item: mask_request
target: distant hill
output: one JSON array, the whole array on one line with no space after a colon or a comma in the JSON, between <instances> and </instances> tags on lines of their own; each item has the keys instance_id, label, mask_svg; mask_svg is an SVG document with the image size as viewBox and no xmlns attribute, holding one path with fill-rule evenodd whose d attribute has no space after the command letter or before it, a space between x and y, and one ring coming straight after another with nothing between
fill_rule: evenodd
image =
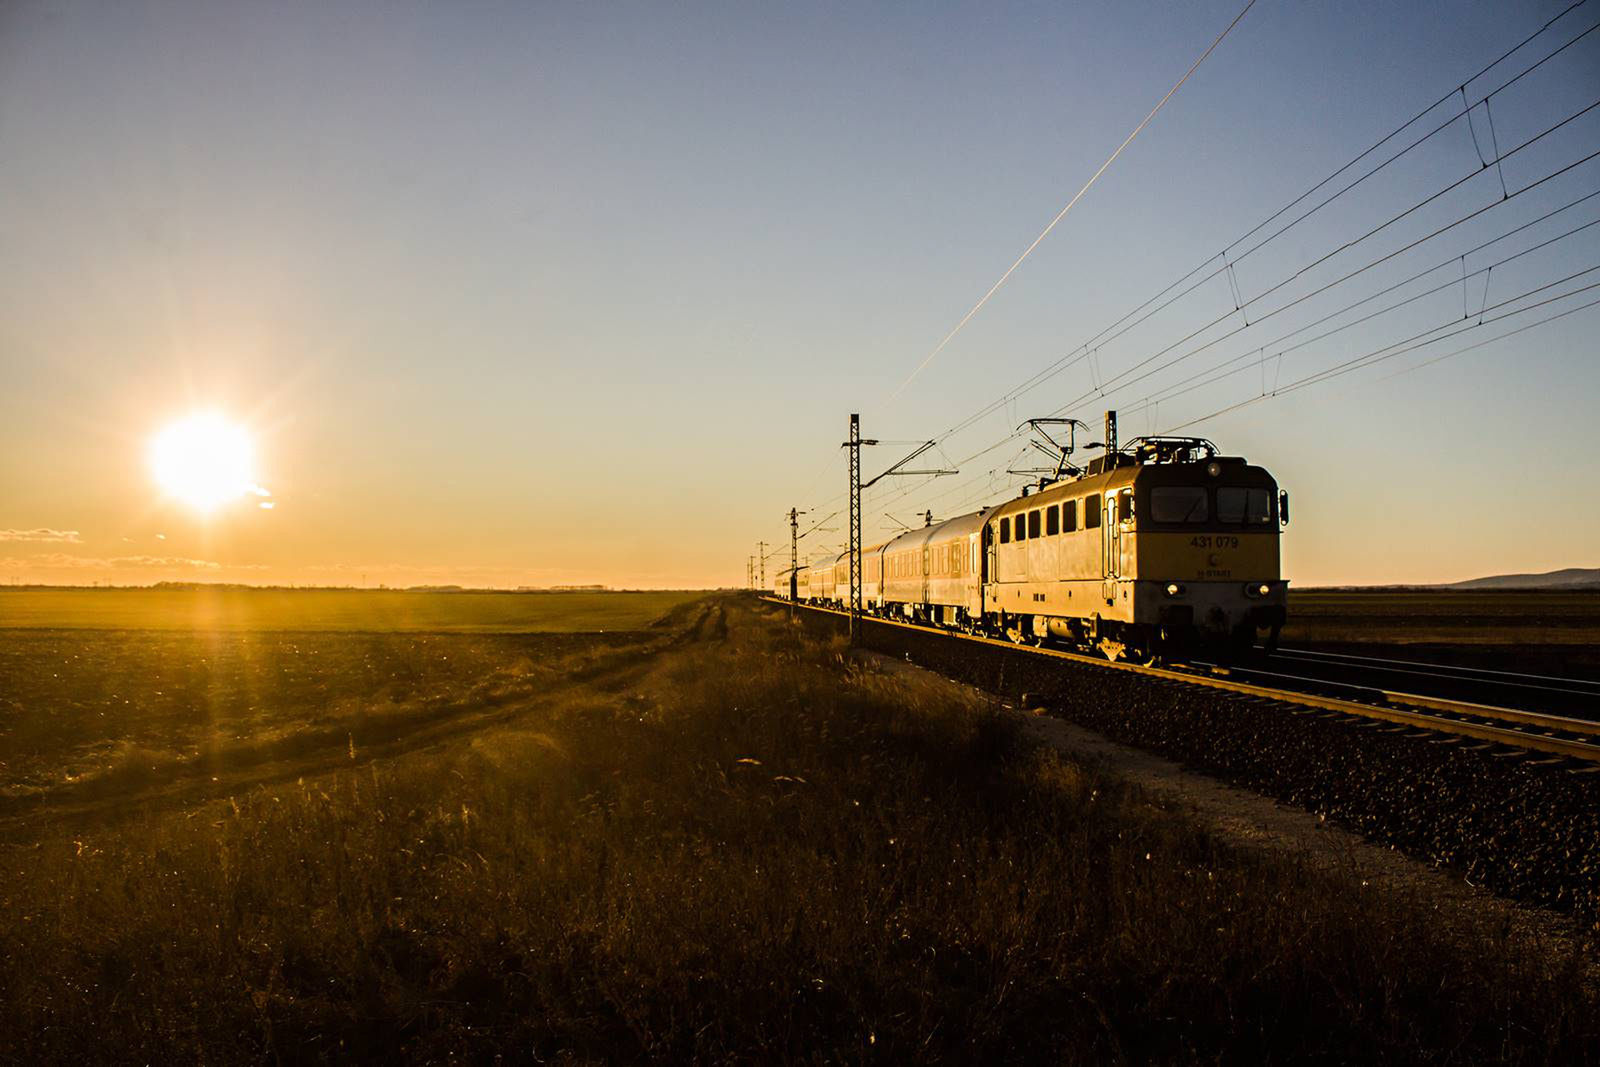
<instances>
[{"instance_id":1,"label":"distant hill","mask_svg":"<svg viewBox=\"0 0 1600 1067\"><path fill-rule=\"evenodd\" d=\"M1438 588L1470 590L1515 589L1600 589L1600 568L1568 568L1539 574L1516 574L1489 576L1443 585Z\"/></svg>"}]
</instances>

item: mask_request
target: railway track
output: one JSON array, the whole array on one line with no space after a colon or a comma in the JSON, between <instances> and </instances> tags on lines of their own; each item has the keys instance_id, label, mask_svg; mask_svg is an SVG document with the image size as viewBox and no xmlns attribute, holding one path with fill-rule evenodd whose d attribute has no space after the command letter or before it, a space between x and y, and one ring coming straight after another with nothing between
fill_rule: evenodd
<instances>
[{"instance_id":1,"label":"railway track","mask_svg":"<svg viewBox=\"0 0 1600 1067\"><path fill-rule=\"evenodd\" d=\"M1600 717L1600 681L1466 666L1296 648L1283 648L1252 666L1305 685L1328 683L1406 692L1434 698L1456 698L1513 709L1551 713L1580 719Z\"/></svg>"},{"instance_id":2,"label":"railway track","mask_svg":"<svg viewBox=\"0 0 1600 1067\"><path fill-rule=\"evenodd\" d=\"M1097 656L1046 647L1020 646L1001 639L958 633L870 616L865 620L868 625L893 627L932 637L1033 654L1106 670L1128 672L1170 682L1215 689L1322 713L1348 716L1381 728L1427 732L1418 736L1440 735L1519 753L1531 751L1580 762L1586 773L1600 769L1600 721L1519 708L1510 708L1359 683L1251 667L1232 667L1203 663L1168 668L1111 662ZM796 608L847 618L847 611L801 604ZM1407 663L1402 669L1430 668L1434 665ZM773 597L762 597L772 603L788 607L789 602ZM1571 681L1527 676L1543 683ZM1587 695L1581 683L1573 688L1579 696ZM1596 687L1595 704L1600 705L1600 686ZM1489 676L1508 672L1481 671ZM1360 661L1361 657L1343 657L1348 661ZM1292 650L1304 658L1306 650Z\"/></svg>"}]
</instances>

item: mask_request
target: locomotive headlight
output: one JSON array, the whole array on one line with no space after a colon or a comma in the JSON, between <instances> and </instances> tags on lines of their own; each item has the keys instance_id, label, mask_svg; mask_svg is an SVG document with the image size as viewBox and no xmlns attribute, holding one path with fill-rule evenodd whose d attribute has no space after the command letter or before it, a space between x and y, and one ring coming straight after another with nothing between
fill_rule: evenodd
<instances>
[{"instance_id":1,"label":"locomotive headlight","mask_svg":"<svg viewBox=\"0 0 1600 1067\"><path fill-rule=\"evenodd\" d=\"M1177 583L1170 583L1165 588L1165 594L1169 597L1177 597L1182 595L1185 591L1183 586Z\"/></svg>"},{"instance_id":2,"label":"locomotive headlight","mask_svg":"<svg viewBox=\"0 0 1600 1067\"><path fill-rule=\"evenodd\" d=\"M1215 461L1213 461L1207 464L1206 471L1207 475L1214 478L1220 475L1222 468L1221 464Z\"/></svg>"},{"instance_id":3,"label":"locomotive headlight","mask_svg":"<svg viewBox=\"0 0 1600 1067\"><path fill-rule=\"evenodd\" d=\"M1262 598L1268 596L1271 592L1271 585L1264 583L1259 584L1252 584L1246 585L1244 591L1247 597L1256 598Z\"/></svg>"}]
</instances>

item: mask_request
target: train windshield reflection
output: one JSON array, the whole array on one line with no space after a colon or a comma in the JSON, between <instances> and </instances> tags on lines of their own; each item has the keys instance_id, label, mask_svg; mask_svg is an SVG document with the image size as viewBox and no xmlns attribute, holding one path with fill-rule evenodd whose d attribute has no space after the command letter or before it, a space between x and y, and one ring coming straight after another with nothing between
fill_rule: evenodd
<instances>
[{"instance_id":1,"label":"train windshield reflection","mask_svg":"<svg viewBox=\"0 0 1600 1067\"><path fill-rule=\"evenodd\" d=\"M1153 488L1150 495L1151 519L1157 523L1203 523L1209 520L1209 495L1206 488L1195 486L1169 486Z\"/></svg>"}]
</instances>

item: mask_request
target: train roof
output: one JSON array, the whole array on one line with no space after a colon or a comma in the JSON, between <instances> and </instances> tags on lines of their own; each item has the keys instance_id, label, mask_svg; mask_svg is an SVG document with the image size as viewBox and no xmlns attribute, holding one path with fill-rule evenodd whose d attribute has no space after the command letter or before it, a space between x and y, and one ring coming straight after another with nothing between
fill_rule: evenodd
<instances>
[{"instance_id":1,"label":"train roof","mask_svg":"<svg viewBox=\"0 0 1600 1067\"><path fill-rule=\"evenodd\" d=\"M921 528L908 531L889 541L884 547L891 551L912 549L969 535L980 529L992 509L986 509L958 516Z\"/></svg>"},{"instance_id":2,"label":"train roof","mask_svg":"<svg viewBox=\"0 0 1600 1067\"><path fill-rule=\"evenodd\" d=\"M1015 498L992 509L986 517L994 518L1089 493L1118 489L1135 485L1195 485L1213 483L1232 486L1271 487L1275 484L1269 471L1251 464L1244 457L1213 455L1190 462L1141 462L1127 454L1118 454L1119 462L1102 467L1100 460L1094 461L1083 474L1047 483L1033 492Z\"/></svg>"}]
</instances>

